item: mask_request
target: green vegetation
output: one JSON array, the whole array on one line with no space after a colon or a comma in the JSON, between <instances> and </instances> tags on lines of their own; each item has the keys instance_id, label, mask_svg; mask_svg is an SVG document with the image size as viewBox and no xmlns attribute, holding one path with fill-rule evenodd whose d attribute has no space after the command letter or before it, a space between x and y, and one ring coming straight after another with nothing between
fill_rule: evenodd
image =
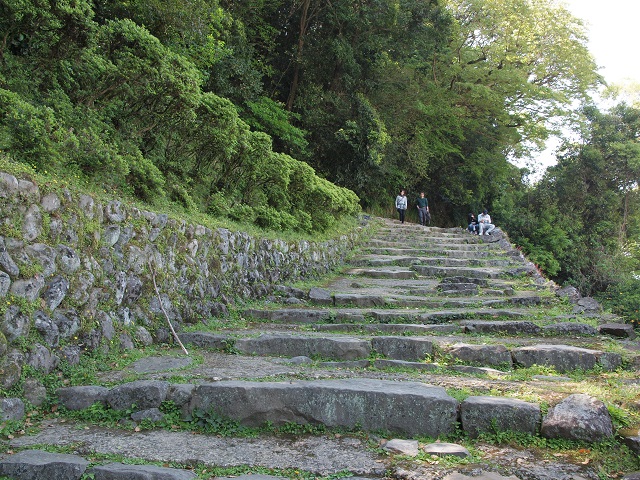
<instances>
[{"instance_id":1,"label":"green vegetation","mask_svg":"<svg viewBox=\"0 0 640 480\"><path fill-rule=\"evenodd\" d=\"M401 185L410 197L425 189L438 225L464 225L467 212L489 207L494 219L548 276L577 286L584 295L623 288L625 295L608 295L612 309L637 322L626 296L638 288L632 274L638 267L639 200L637 185L640 151L638 147L639 109L621 104L604 113L591 106L589 93L602 83L588 49L584 25L556 2L466 0L317 3L278 0L261 3L203 0L188 3L132 0L128 2L82 0L70 3L0 1L0 166L22 165L51 187L73 183L92 191L107 191L169 211L249 225L287 235L289 231L316 235L340 226L362 208L380 214L391 214L391 200ZM579 141L565 144L557 164L535 185L527 183L528 170L515 167L509 159L527 159L562 122L580 129ZM15 237L19 224L0 226L1 234Z\"/></svg>"}]
</instances>

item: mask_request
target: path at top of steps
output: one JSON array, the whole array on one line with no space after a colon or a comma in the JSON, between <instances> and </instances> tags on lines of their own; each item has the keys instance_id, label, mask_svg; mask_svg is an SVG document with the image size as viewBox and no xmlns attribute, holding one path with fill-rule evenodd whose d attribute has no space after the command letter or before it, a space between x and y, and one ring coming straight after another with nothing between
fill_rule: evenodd
<instances>
[{"instance_id":1,"label":"path at top of steps","mask_svg":"<svg viewBox=\"0 0 640 480\"><path fill-rule=\"evenodd\" d=\"M397 461L395 450L379 450L390 438L414 438L421 449L438 438L469 444L479 433L511 430L541 437L544 424L541 405L547 410L575 393L606 392L621 371L622 379L615 387L630 397L640 395L640 384L632 379L640 362L635 333L589 302L574 305L556 295L557 286L540 275L498 229L493 236L477 237L461 229L425 227L383 220L371 238L359 247L340 274L329 276L314 287L278 286L267 299L239 309L238 319L213 319L211 328L179 332L193 356L183 357L175 349L162 356L157 354L100 374L101 387L61 391L60 403L68 408L95 401L126 408L130 402L152 410L168 399L177 403L186 418L202 407L249 425L298 423L361 429L366 436L338 434L285 436L262 434L257 438L227 438L186 432L144 431L132 435L130 431L48 421L41 433L11 440L12 448L80 444L87 455L117 453L134 460L195 465L202 470L218 466L243 467L248 472L269 468L284 476L283 469L295 469L315 475L346 473L374 478L422 479L515 478L530 480L601 478L601 466L539 448L497 445L481 440L472 443L475 454L470 464L442 463L427 455Z\"/></svg>"}]
</instances>

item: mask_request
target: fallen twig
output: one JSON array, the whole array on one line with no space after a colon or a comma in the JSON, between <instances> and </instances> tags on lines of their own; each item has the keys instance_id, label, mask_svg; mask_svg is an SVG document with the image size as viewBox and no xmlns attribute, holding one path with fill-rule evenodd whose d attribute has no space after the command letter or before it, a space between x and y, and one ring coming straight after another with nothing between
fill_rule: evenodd
<instances>
[{"instance_id":1,"label":"fallen twig","mask_svg":"<svg viewBox=\"0 0 640 480\"><path fill-rule=\"evenodd\" d=\"M150 259L148 262L151 272L154 288L159 301L160 307L165 316L167 322L175 340L180 346L186 355L190 355L186 349L179 338L175 330L163 305L162 299L156 282L155 272Z\"/></svg>"}]
</instances>

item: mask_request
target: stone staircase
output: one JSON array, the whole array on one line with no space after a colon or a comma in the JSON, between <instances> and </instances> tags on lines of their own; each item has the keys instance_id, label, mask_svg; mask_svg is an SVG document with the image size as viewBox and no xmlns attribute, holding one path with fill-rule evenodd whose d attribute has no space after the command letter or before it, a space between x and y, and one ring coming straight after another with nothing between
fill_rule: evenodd
<instances>
[{"instance_id":1,"label":"stone staircase","mask_svg":"<svg viewBox=\"0 0 640 480\"><path fill-rule=\"evenodd\" d=\"M640 436L617 431L607 407L618 400L602 393L621 375L628 397L640 396L640 384L633 380L638 354L633 330L600 311L594 302L569 303L497 229L492 236L477 237L459 229L440 229L380 220L374 236L353 256L340 275L330 277L319 287L280 286L263 302L242 308L235 320L217 319L217 329L181 331L180 338L194 355L187 357L176 354L143 358L124 369L103 373L100 385L66 387L57 391L61 411L78 412L98 404L127 413L121 430L74 423L68 419L48 419L39 434L11 439L10 447L21 452L0 460L0 474L15 478L55 478L41 475L53 464L71 462L69 479L91 472L94 478L211 478L205 472L217 467L243 467L247 473L262 473L266 467L280 477L340 475L417 479L513 478L528 479L602 479L602 468L574 459L516 446L493 447L491 437L507 432L532 438L569 440L585 445L608 439L626 443L636 453L640 452ZM125 426L161 422L168 401L177 408L185 422L206 414L247 427L302 425L330 430L292 437L264 430L256 437L208 435L166 430L143 430L133 434ZM87 462L84 458L116 454L138 463L182 464L182 468L149 467L153 473L134 472L117 462ZM76 446L77 455L38 454L41 445ZM433 460L447 454L469 458L457 464ZM476 441L473 457L463 446L450 444Z\"/></svg>"}]
</instances>

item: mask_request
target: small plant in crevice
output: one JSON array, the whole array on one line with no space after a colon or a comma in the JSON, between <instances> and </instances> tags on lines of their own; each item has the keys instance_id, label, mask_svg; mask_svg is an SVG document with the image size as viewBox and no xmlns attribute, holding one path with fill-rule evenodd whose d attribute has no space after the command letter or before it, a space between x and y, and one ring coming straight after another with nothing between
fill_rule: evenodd
<instances>
[{"instance_id":1,"label":"small plant in crevice","mask_svg":"<svg viewBox=\"0 0 640 480\"><path fill-rule=\"evenodd\" d=\"M192 424L205 433L209 433L219 435L224 437L231 436L255 436L255 431L240 424L240 422L219 414L212 408L207 409L195 409L192 413Z\"/></svg>"}]
</instances>

